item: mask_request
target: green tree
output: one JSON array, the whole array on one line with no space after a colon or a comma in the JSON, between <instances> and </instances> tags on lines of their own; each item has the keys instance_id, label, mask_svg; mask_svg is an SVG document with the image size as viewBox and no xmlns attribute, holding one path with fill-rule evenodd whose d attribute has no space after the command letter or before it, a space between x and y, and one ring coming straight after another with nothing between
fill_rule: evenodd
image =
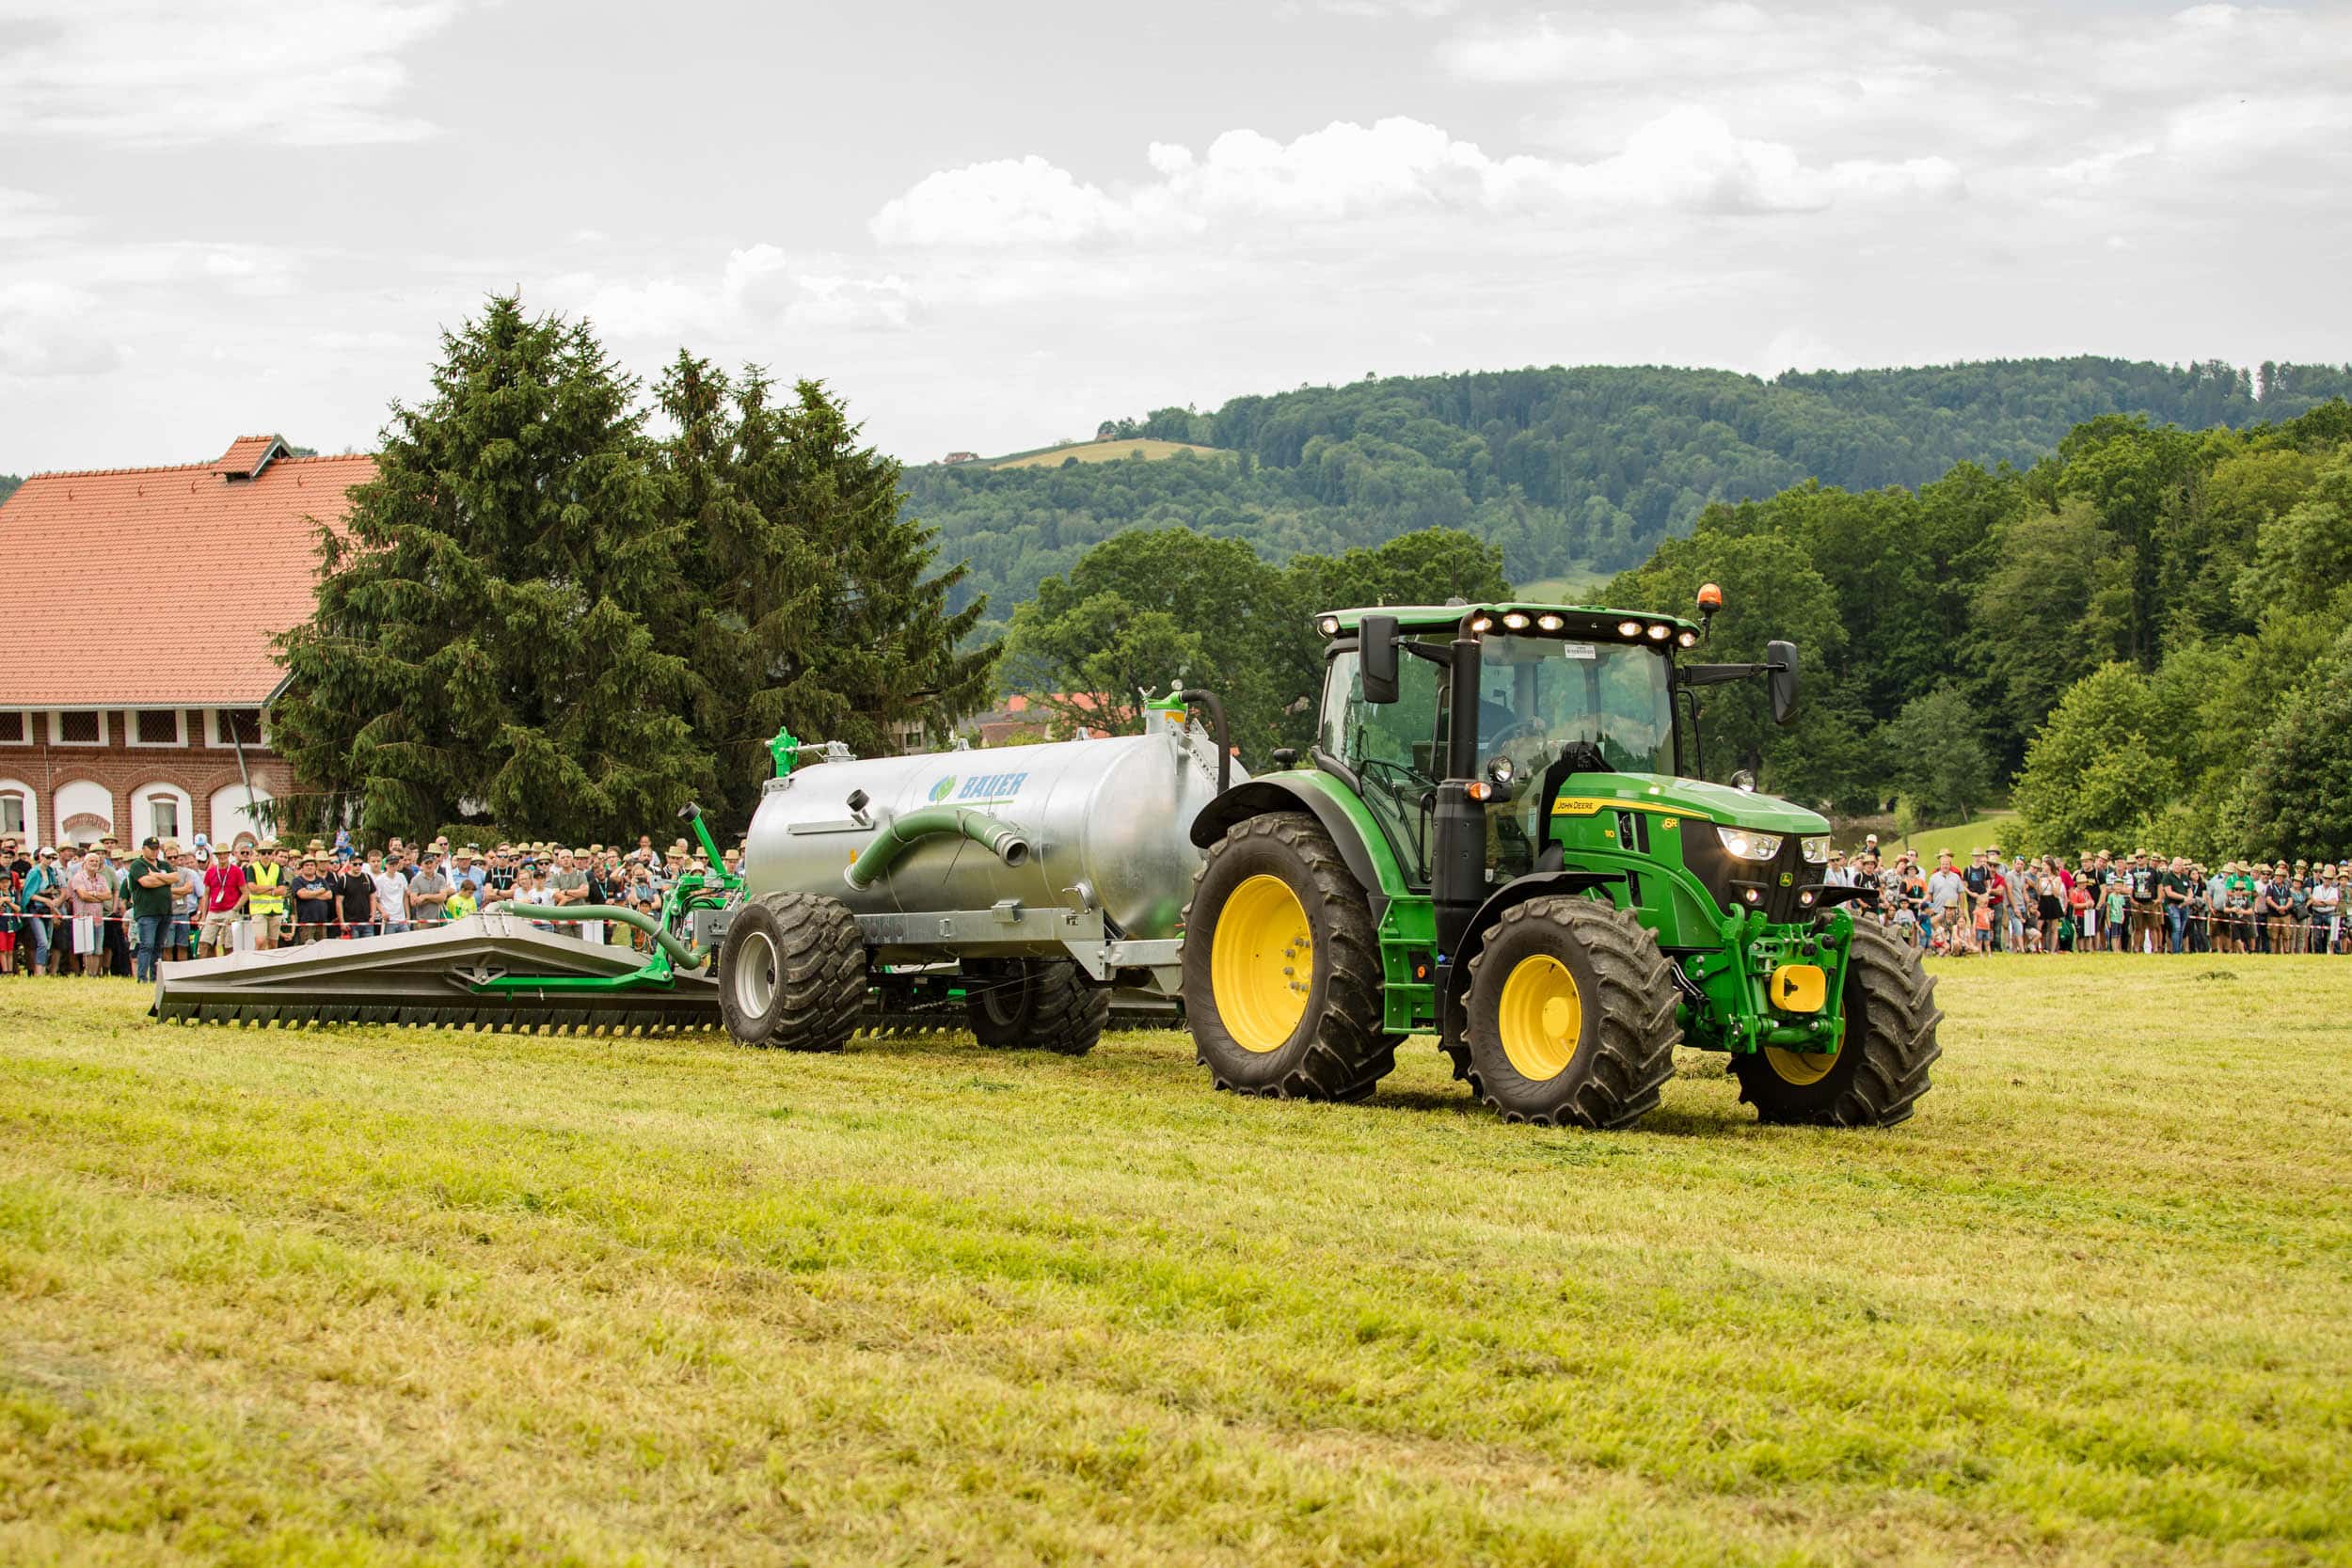
<instances>
[{"instance_id":1,"label":"green tree","mask_svg":"<svg viewBox=\"0 0 2352 1568\"><path fill-rule=\"evenodd\" d=\"M2090 505L2077 499L2054 511L2034 510L2010 522L1998 535L1996 562L1974 594L1972 635L1964 644L1973 665L1984 677L1989 705L2010 735L2022 738L2031 733L2069 687L2104 660L2129 656L2132 568L2129 549L2115 546Z\"/></svg>"},{"instance_id":2,"label":"green tree","mask_svg":"<svg viewBox=\"0 0 2352 1568\"><path fill-rule=\"evenodd\" d=\"M2277 520L2259 530L2254 556L2237 581L2239 609L2250 619L2325 612L2341 606L2352 582L2352 452L2346 452L2318 469L2307 490Z\"/></svg>"},{"instance_id":3,"label":"green tree","mask_svg":"<svg viewBox=\"0 0 2352 1568\"><path fill-rule=\"evenodd\" d=\"M2068 689L2029 747L2011 796L2020 816L2016 839L2028 852L2077 853L2095 848L2136 847L2148 824L2178 793L2177 752L2167 736L2150 733L2157 717L2147 677L2128 664L2111 661Z\"/></svg>"},{"instance_id":4,"label":"green tree","mask_svg":"<svg viewBox=\"0 0 2352 1568\"><path fill-rule=\"evenodd\" d=\"M1785 637L1800 644L1801 699L1797 720L1788 727L1773 724L1762 679L1708 688L1698 694L1706 771L1719 780L1740 767L1755 769L1763 787L1801 800L1855 805L1867 803L1872 786L1867 752L1868 715L1852 705L1840 674L1847 644L1835 594L1804 552L1771 535L1733 537L1708 533L1667 543L1646 566L1620 575L1606 591L1608 604L1691 616L1700 584L1712 580L1724 590L1724 610L1714 621L1709 642L1692 657L1723 662L1761 662L1769 641Z\"/></svg>"},{"instance_id":5,"label":"green tree","mask_svg":"<svg viewBox=\"0 0 2352 1568\"><path fill-rule=\"evenodd\" d=\"M2304 684L2288 699L2254 750L2234 806L2235 824L2244 850L2267 860L2305 857L2339 860L2352 856L2352 632L2339 640L2328 657L2312 666Z\"/></svg>"},{"instance_id":6,"label":"green tree","mask_svg":"<svg viewBox=\"0 0 2352 1568\"><path fill-rule=\"evenodd\" d=\"M1226 706L1235 740L1252 756L1281 741L1293 705L1311 701L1312 676L1301 655L1308 633L1286 579L1243 541L1207 538L1183 527L1121 534L1088 552L1066 577L1049 577L1014 615L1007 676L1064 720L1129 734L1140 727L1143 690L1165 691L1171 683L1216 690Z\"/></svg>"},{"instance_id":7,"label":"green tree","mask_svg":"<svg viewBox=\"0 0 2352 1568\"><path fill-rule=\"evenodd\" d=\"M1992 795L1993 774L1979 713L1957 686L1948 683L1927 694L1912 699L1894 719L1879 728L1878 738L1885 758L1885 776L1916 809L1925 826L1963 821Z\"/></svg>"},{"instance_id":8,"label":"green tree","mask_svg":"<svg viewBox=\"0 0 2352 1568\"><path fill-rule=\"evenodd\" d=\"M864 755L897 752L911 735L944 742L954 721L984 705L996 648L957 649L986 610L981 598L950 614L945 605L963 576L961 566L934 575L931 534L902 512L898 464L863 444L843 405L816 382L799 382L789 402L774 403L767 377L755 368L735 379L682 351L659 384L659 405L677 430L658 454L663 513L674 523L687 594L663 626L664 643L690 657L695 678L691 713L696 739L716 761L718 816L730 825L747 822L768 766L765 741L786 725L803 738L841 740Z\"/></svg>"},{"instance_id":9,"label":"green tree","mask_svg":"<svg viewBox=\"0 0 2352 1568\"><path fill-rule=\"evenodd\" d=\"M614 837L637 832L714 782L711 761L684 717L694 681L686 657L659 644L655 628L678 612L677 529L665 521L630 379L617 371L585 325L527 316L512 294L444 340L427 400L393 407L373 482L355 489L344 536L321 531L324 574L312 617L279 640L289 686L273 711L277 741L308 788L286 801L288 821L320 828L350 820L371 835L423 832L462 815L486 814L515 832Z\"/></svg>"}]
</instances>

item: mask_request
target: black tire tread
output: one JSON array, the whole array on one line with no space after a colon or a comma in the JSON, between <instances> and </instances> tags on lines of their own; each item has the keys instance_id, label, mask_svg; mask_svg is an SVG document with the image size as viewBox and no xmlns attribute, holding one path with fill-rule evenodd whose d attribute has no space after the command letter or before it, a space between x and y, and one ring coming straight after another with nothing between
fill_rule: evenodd
<instances>
[{"instance_id":1,"label":"black tire tread","mask_svg":"<svg viewBox=\"0 0 2352 1568\"><path fill-rule=\"evenodd\" d=\"M1674 1052L1681 1037L1677 1017L1678 998L1669 964L1650 929L1642 926L1631 911L1593 897L1569 895L1534 898L1506 910L1489 938L1517 924L1532 920L1552 923L1584 948L1597 978L1598 1030L1593 1047L1597 1054L1574 1094L1549 1113L1528 1114L1504 1107L1485 1083L1465 1042L1450 1047L1457 1078L1467 1079L1474 1096L1507 1120L1605 1130L1623 1129L1656 1107L1674 1070ZM1486 944L1470 961L1470 987L1474 987L1487 951Z\"/></svg>"},{"instance_id":2,"label":"black tire tread","mask_svg":"<svg viewBox=\"0 0 2352 1568\"><path fill-rule=\"evenodd\" d=\"M1022 986L1021 1004L1009 1024L992 1019L977 998L967 1006L967 1016L977 1041L993 1049L1035 1049L1070 1056L1085 1056L1099 1041L1110 1018L1112 989L1089 984L1074 961L1065 958L1019 958L988 974L987 984Z\"/></svg>"},{"instance_id":3,"label":"black tire tread","mask_svg":"<svg viewBox=\"0 0 2352 1568\"><path fill-rule=\"evenodd\" d=\"M1873 921L1856 923L1849 952L1849 980L1860 995L1862 1057L1850 1081L1830 1103L1812 1107L1791 1106L1772 1091L1780 1081L1760 1053L1734 1055L1731 1069L1741 1085L1740 1099L1756 1106L1760 1120L1779 1124L1848 1128L1894 1126L1909 1118L1930 1085L1931 1068L1942 1053L1936 1029L1944 1015L1934 1003L1935 977L1927 973L1917 952L1906 948ZM1856 1049L1851 1018L1843 1050Z\"/></svg>"},{"instance_id":4,"label":"black tire tread","mask_svg":"<svg viewBox=\"0 0 2352 1568\"><path fill-rule=\"evenodd\" d=\"M1206 852L1184 912L1188 965L1196 928L1192 917L1202 881L1232 846L1256 836L1275 837L1303 862L1310 886L1297 889L1303 904L1318 904L1325 914L1326 936L1319 945L1330 955L1331 966L1323 1005L1299 1062L1278 1081L1261 1085L1240 1084L1227 1076L1200 1046L1196 1017L1196 1061L1210 1069L1216 1089L1272 1098L1356 1101L1369 1097L1377 1082L1393 1069L1396 1037L1382 1030L1384 990L1379 947L1366 895L1346 867L1328 833L1306 812L1270 812L1238 822Z\"/></svg>"},{"instance_id":5,"label":"black tire tread","mask_svg":"<svg viewBox=\"0 0 2352 1568\"><path fill-rule=\"evenodd\" d=\"M761 1046L799 1053L837 1053L844 1049L858 1025L867 994L866 958L861 933L850 911L836 899L803 891L762 894L755 898L774 915L777 926L779 1006L775 1028Z\"/></svg>"}]
</instances>

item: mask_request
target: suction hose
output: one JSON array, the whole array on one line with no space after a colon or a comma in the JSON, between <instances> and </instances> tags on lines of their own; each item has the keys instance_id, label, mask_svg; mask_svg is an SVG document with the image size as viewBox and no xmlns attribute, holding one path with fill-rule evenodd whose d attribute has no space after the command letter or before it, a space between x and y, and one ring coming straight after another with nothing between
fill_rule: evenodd
<instances>
[{"instance_id":1,"label":"suction hose","mask_svg":"<svg viewBox=\"0 0 2352 1568\"><path fill-rule=\"evenodd\" d=\"M850 887L863 890L883 876L913 845L928 837L957 834L987 848L1009 867L1018 867L1027 860L1032 847L1016 827L969 807L936 806L919 809L888 821L850 865L845 876Z\"/></svg>"},{"instance_id":2,"label":"suction hose","mask_svg":"<svg viewBox=\"0 0 2352 1568\"><path fill-rule=\"evenodd\" d=\"M538 921L562 922L612 921L629 926L650 936L681 968L695 969L703 965L708 957L708 950L689 945L665 929L660 921L637 910L620 906L580 904L564 906L548 906L505 901L483 911Z\"/></svg>"}]
</instances>

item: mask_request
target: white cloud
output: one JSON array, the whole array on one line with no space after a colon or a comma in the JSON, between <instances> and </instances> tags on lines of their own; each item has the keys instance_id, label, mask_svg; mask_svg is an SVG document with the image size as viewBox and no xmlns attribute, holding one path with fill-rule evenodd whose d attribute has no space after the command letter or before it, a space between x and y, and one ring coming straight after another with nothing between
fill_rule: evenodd
<instances>
[{"instance_id":1,"label":"white cloud","mask_svg":"<svg viewBox=\"0 0 2352 1568\"><path fill-rule=\"evenodd\" d=\"M126 357L122 343L102 326L99 299L87 292L54 282L28 280L0 284L0 375L27 378L98 373L116 368Z\"/></svg>"},{"instance_id":2,"label":"white cloud","mask_svg":"<svg viewBox=\"0 0 2352 1568\"><path fill-rule=\"evenodd\" d=\"M407 76L399 54L444 27L455 14L457 0L308 0L293 7L254 0L0 0L0 24L16 35L0 59L0 134L75 136L146 145L183 145L232 139L326 145L408 140L430 135L429 125L395 111Z\"/></svg>"},{"instance_id":3,"label":"white cloud","mask_svg":"<svg viewBox=\"0 0 2352 1568\"><path fill-rule=\"evenodd\" d=\"M914 289L895 273L864 277L839 264L796 257L764 243L732 250L714 275L634 278L575 271L552 277L533 291L561 311L584 315L615 340L738 344L771 332L809 330L896 330L911 325L920 306Z\"/></svg>"},{"instance_id":4,"label":"white cloud","mask_svg":"<svg viewBox=\"0 0 2352 1568\"><path fill-rule=\"evenodd\" d=\"M1785 144L1740 136L1711 110L1688 105L1668 110L1635 129L1611 155L1582 163L1521 154L1497 156L1418 119L1390 117L1368 127L1343 120L1283 143L1246 128L1221 134L1200 155L1181 145L1153 143L1145 155L1153 176L1111 194L1034 156L933 173L880 209L869 227L885 245L997 247L1174 238L1201 234L1219 225L1327 224L1376 214L1430 212L1577 212L1593 208L1676 207L1707 212L1815 210L1844 197L1956 192L1961 173L1947 159L1925 157L1896 161L1851 159L1810 166Z\"/></svg>"}]
</instances>

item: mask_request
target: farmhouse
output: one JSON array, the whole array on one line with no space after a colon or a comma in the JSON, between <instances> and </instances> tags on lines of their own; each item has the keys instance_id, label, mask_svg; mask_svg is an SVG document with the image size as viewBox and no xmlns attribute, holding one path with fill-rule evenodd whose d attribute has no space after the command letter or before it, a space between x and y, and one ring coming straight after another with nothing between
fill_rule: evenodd
<instances>
[{"instance_id":1,"label":"farmhouse","mask_svg":"<svg viewBox=\"0 0 2352 1568\"><path fill-rule=\"evenodd\" d=\"M12 636L0 644L0 831L52 844L205 833L218 843L268 835L266 804L288 787L289 768L270 747L261 713L283 676L273 659L272 638L310 615L317 567L316 529L342 524L349 487L373 478L372 456L293 457L278 436L240 436L215 461L176 467L35 474L0 508L0 552L30 592L19 597Z\"/></svg>"}]
</instances>

